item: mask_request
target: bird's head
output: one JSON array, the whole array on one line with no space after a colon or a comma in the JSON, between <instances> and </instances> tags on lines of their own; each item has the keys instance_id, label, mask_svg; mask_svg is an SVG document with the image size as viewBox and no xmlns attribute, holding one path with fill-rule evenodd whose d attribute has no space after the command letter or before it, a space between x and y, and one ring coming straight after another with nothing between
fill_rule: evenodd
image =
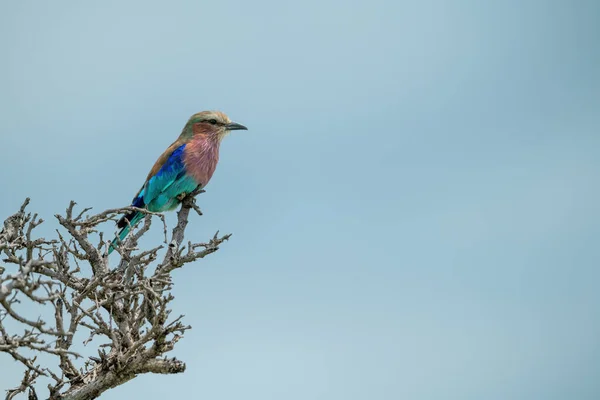
<instances>
[{"instance_id":1,"label":"bird's head","mask_svg":"<svg viewBox=\"0 0 600 400\"><path fill-rule=\"evenodd\" d=\"M202 111L191 116L186 125L181 135L191 136L200 135L208 135L217 139L220 141L231 131L236 130L247 130L246 127L238 123L232 122L227 115L219 111Z\"/></svg>"}]
</instances>

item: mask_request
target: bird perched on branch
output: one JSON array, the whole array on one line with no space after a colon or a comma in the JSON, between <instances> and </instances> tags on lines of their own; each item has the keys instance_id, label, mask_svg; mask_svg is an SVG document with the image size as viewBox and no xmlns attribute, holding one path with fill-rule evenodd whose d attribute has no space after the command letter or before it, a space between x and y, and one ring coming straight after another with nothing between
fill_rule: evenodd
<instances>
[{"instance_id":1,"label":"bird perched on branch","mask_svg":"<svg viewBox=\"0 0 600 400\"><path fill-rule=\"evenodd\" d=\"M195 114L190 117L178 139L160 156L150 171L145 182L133 200L131 205L138 208L143 208L153 212L160 212L173 210L178 206L186 195L198 189L204 188L210 180L216 168L219 158L219 148L221 141L231 130L248 130L245 126L231 121L224 113L217 111L204 111ZM126 214L117 222L117 226L121 229L109 248L109 255L114 249L118 241L123 241L130 231L144 217L142 212L133 211Z\"/></svg>"}]
</instances>

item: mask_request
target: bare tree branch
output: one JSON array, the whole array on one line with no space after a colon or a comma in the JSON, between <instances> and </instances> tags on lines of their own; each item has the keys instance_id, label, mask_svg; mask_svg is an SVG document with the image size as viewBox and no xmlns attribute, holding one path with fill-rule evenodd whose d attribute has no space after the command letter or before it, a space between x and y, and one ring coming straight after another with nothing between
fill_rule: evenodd
<instances>
[{"instance_id":1,"label":"bare tree branch","mask_svg":"<svg viewBox=\"0 0 600 400\"><path fill-rule=\"evenodd\" d=\"M36 214L26 213L29 199L24 202L19 211L5 220L0 236L0 254L5 265L0 265L0 350L24 367L24 375L19 385L7 391L6 399L12 399L20 393L27 393L29 399L38 399L35 384L40 376L49 379L49 400L95 399L107 390L125 383L143 373L173 374L185 372L185 363L165 356L191 327L182 323L183 315L170 319L172 295L172 271L215 252L230 235L219 236L218 232L206 243L183 243L190 210L202 215L194 200L199 191L184 198L168 243L167 228L163 215L132 207L113 209L89 216L90 207L75 213L76 202L70 203L64 215L55 215L62 230L57 230L57 239L34 238L35 229L44 222ZM133 210L146 214L144 221L125 241L115 246L122 259L112 267L108 258L109 243L100 230L101 225L116 220L121 214ZM137 243L150 229L155 216L161 219L167 249L160 245L144 250L137 249ZM40 306L43 317L26 316L21 310L22 300ZM40 365L37 361L40 354L56 358L56 366ZM10 333L7 326L23 326L23 332ZM164 257L158 262L160 250L166 251ZM91 343L97 343L95 347L86 347Z\"/></svg>"}]
</instances>

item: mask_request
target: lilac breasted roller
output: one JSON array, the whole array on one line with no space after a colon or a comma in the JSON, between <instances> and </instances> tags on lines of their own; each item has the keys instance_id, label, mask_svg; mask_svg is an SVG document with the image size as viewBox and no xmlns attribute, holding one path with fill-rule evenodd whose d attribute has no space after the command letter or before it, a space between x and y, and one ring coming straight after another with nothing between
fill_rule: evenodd
<instances>
[{"instance_id":1,"label":"lilac breasted roller","mask_svg":"<svg viewBox=\"0 0 600 400\"><path fill-rule=\"evenodd\" d=\"M160 212L173 210L180 204L185 195L206 186L212 177L219 159L219 148L221 140L232 130L248 130L245 126L231 121L224 113L217 111L205 111L194 114L190 117L178 139L168 147L164 153L160 156L150 171L145 182L133 200L131 205L138 208L144 208L153 212ZM117 241L123 241L131 230L143 217L143 213L133 211L126 214L117 222L117 226L121 229L109 249L109 255L116 246Z\"/></svg>"}]
</instances>

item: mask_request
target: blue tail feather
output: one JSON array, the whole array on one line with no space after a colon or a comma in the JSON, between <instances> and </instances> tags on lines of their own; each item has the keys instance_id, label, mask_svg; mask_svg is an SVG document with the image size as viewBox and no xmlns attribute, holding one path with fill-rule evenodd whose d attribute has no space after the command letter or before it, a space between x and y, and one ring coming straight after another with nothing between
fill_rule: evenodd
<instances>
[{"instance_id":1,"label":"blue tail feather","mask_svg":"<svg viewBox=\"0 0 600 400\"><path fill-rule=\"evenodd\" d=\"M144 214L140 212L135 212L134 215L127 215L124 219L125 224L119 232L116 238L112 241L108 251L109 256L114 250L118 244L123 242L131 230L142 218ZM119 226L123 225L123 221L119 221ZM128 219L129 223L126 223Z\"/></svg>"}]
</instances>

